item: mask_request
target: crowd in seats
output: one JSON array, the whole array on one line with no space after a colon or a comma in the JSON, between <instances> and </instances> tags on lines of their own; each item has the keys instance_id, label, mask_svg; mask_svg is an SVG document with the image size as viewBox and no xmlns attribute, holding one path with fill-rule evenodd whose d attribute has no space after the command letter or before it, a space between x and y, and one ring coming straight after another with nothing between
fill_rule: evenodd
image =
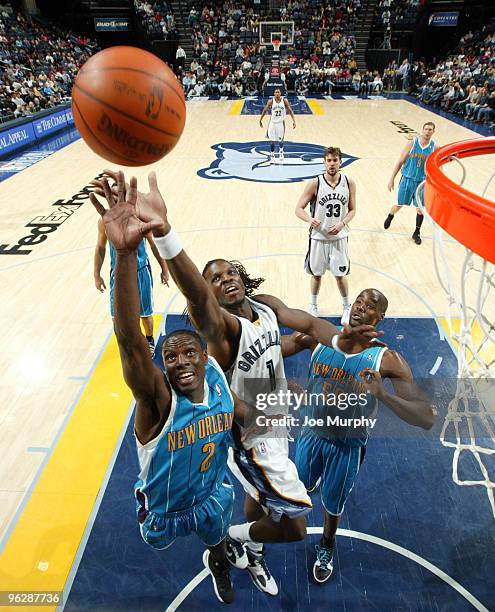
<instances>
[{"instance_id":1,"label":"crowd in seats","mask_svg":"<svg viewBox=\"0 0 495 612\"><path fill-rule=\"evenodd\" d=\"M439 107L448 112L459 115L479 123L495 124L495 20L476 33L469 32L462 37L456 49L444 60L435 65L425 74L416 94L420 100L426 104Z\"/></svg>"},{"instance_id":2,"label":"crowd in seats","mask_svg":"<svg viewBox=\"0 0 495 612\"><path fill-rule=\"evenodd\" d=\"M151 40L155 39L176 40L179 35L175 22L173 11L170 5L165 0L156 0L151 2L147 2L142 0L134 0L134 8L136 16L145 29Z\"/></svg>"},{"instance_id":3,"label":"crowd in seats","mask_svg":"<svg viewBox=\"0 0 495 612\"><path fill-rule=\"evenodd\" d=\"M396 39L402 38L394 33L403 30L413 30L415 24L418 18L420 8L424 5L425 0L380 0L376 9L371 36L374 48L392 49L392 41L394 38L394 45L403 46L403 44L398 44Z\"/></svg>"},{"instance_id":4,"label":"crowd in seats","mask_svg":"<svg viewBox=\"0 0 495 612\"><path fill-rule=\"evenodd\" d=\"M29 22L20 14L13 12L11 8L0 6L0 122L25 116L57 105L69 99L73 81L79 68L97 49L95 42L83 37L77 37L61 30L33 21Z\"/></svg>"},{"instance_id":5,"label":"crowd in seats","mask_svg":"<svg viewBox=\"0 0 495 612\"><path fill-rule=\"evenodd\" d=\"M269 57L272 51L259 42L259 22L268 20L275 21L294 21L294 43L282 46L280 66L282 71L282 79L288 87L300 93L309 92L328 92L333 87L352 87L352 73L356 68L354 57L355 41L353 32L357 12L361 6L361 0L338 0L334 4L320 0L289 0L284 7L274 12L264 14L235 0L228 0L222 3L205 0L189 0L187 20L192 30L192 41L195 55L190 70L179 75L189 96L218 94L225 95L250 95L261 92L268 76Z\"/></svg>"}]
</instances>

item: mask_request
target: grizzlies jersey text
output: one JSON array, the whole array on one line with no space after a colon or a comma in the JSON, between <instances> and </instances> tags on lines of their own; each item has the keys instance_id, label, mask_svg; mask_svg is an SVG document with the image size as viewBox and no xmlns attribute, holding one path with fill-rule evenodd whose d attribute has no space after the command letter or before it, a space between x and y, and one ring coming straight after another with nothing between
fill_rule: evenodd
<instances>
[{"instance_id":1,"label":"grizzlies jersey text","mask_svg":"<svg viewBox=\"0 0 495 612\"><path fill-rule=\"evenodd\" d=\"M315 198L311 201L310 206L311 216L319 220L321 224L318 229L311 229L311 238L317 240L337 240L347 237L349 233L348 227L344 226L342 230L335 236L329 236L327 232L334 225L345 217L348 213L349 197L349 186L347 178L344 174L340 173L339 180L335 188L331 187L323 174L317 177L318 183L317 192Z\"/></svg>"},{"instance_id":2,"label":"grizzlies jersey text","mask_svg":"<svg viewBox=\"0 0 495 612\"><path fill-rule=\"evenodd\" d=\"M418 181L422 181L426 178L425 167L426 158L435 150L435 144L433 140L424 148L421 147L420 140L419 138L415 138L412 148L402 168L402 176Z\"/></svg>"},{"instance_id":3,"label":"grizzlies jersey text","mask_svg":"<svg viewBox=\"0 0 495 612\"><path fill-rule=\"evenodd\" d=\"M281 102L276 102L274 97L271 109L271 123L281 123L285 120L286 114L286 110L284 100L283 96L280 101Z\"/></svg>"},{"instance_id":4,"label":"grizzlies jersey text","mask_svg":"<svg viewBox=\"0 0 495 612\"><path fill-rule=\"evenodd\" d=\"M357 354L343 354L336 352L333 348L319 344L313 352L310 363L309 381L307 394L308 402L304 409L304 416L323 420L320 424L311 428L311 432L321 437L327 438L337 443L353 446L362 446L366 444L368 436L366 420L373 416L376 405L376 398L368 393L359 377L359 373L364 367L379 371L383 355L387 348L382 346L370 347Z\"/></svg>"},{"instance_id":5,"label":"grizzlies jersey text","mask_svg":"<svg viewBox=\"0 0 495 612\"><path fill-rule=\"evenodd\" d=\"M227 373L231 388L242 399L255 407L256 399L260 394L275 393L287 390L287 386L282 355L280 332L277 319L272 309L265 305L247 297L254 312L258 314L258 319L253 323L245 318L238 317L241 327L241 333L239 341L239 348L235 362ZM266 412L281 413L283 408L275 406L267 408ZM250 446L256 442L253 436L249 441Z\"/></svg>"},{"instance_id":6,"label":"grizzlies jersey text","mask_svg":"<svg viewBox=\"0 0 495 612\"><path fill-rule=\"evenodd\" d=\"M227 464L228 449L231 442L231 429L234 413L233 399L224 374L215 360L210 356L206 365L203 403L194 404L186 396L177 394L172 389L172 402L170 415L163 429L155 439L143 446L136 439L140 470L139 479L136 485L136 497L145 510L157 513L166 513L180 511L199 504L212 494L224 480Z\"/></svg>"},{"instance_id":7,"label":"grizzlies jersey text","mask_svg":"<svg viewBox=\"0 0 495 612\"><path fill-rule=\"evenodd\" d=\"M137 269L139 270L145 267L149 264L149 261L144 238L140 243L137 250ZM114 271L116 262L116 254L115 249L109 241L110 250L111 268L111 274Z\"/></svg>"}]
</instances>

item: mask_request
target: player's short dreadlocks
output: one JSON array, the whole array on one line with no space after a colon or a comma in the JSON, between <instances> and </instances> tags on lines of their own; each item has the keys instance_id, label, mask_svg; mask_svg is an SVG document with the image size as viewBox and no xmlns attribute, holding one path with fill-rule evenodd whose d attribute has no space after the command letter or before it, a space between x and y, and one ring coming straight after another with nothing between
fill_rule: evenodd
<instances>
[{"instance_id":1,"label":"player's short dreadlocks","mask_svg":"<svg viewBox=\"0 0 495 612\"><path fill-rule=\"evenodd\" d=\"M261 277L255 278L251 278L247 272L243 264L238 261L230 261L222 259L216 259L208 262L205 266L202 273L204 278L206 272L211 265L217 262L226 262L232 265L236 268L241 279L245 287L247 296L251 296L259 287L263 283L265 279Z\"/></svg>"}]
</instances>

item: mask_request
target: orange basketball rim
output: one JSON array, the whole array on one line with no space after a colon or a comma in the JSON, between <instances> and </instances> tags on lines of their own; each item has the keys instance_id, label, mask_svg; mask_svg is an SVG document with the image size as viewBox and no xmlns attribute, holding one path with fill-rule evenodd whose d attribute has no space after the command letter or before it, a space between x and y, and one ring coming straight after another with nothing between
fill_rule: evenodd
<instances>
[{"instance_id":1,"label":"orange basketball rim","mask_svg":"<svg viewBox=\"0 0 495 612\"><path fill-rule=\"evenodd\" d=\"M490 137L451 143L436 150L426 159L426 182L424 192L425 205L432 219L450 235L469 249L488 261L495 264L495 203L479 195L473 193L455 183L442 172L441 167L455 158L459 159L480 155L495 154L495 137Z\"/></svg>"}]
</instances>

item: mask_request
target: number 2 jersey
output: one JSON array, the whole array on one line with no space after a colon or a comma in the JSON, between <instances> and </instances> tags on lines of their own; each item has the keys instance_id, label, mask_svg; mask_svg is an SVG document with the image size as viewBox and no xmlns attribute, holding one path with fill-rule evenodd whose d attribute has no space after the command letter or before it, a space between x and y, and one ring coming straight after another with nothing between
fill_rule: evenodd
<instances>
[{"instance_id":1,"label":"number 2 jersey","mask_svg":"<svg viewBox=\"0 0 495 612\"><path fill-rule=\"evenodd\" d=\"M216 361L210 356L206 365L203 402L193 403L185 396L177 393L171 388L172 399L169 418L158 436L146 444L142 444L136 439L140 469L139 478L135 486L136 499L147 512L166 513L184 510L202 502L207 498L224 482L227 466L228 448L232 442L231 431L234 414L234 402L224 374Z\"/></svg>"},{"instance_id":2,"label":"number 2 jersey","mask_svg":"<svg viewBox=\"0 0 495 612\"><path fill-rule=\"evenodd\" d=\"M316 194L310 202L310 215L320 221L321 225L316 229L311 229L310 234L312 239L317 240L336 240L347 237L349 233L348 227L344 226L342 230L336 235L328 235L328 230L347 215L350 195L349 190L349 183L347 177L340 172L338 182L334 188L328 183L325 174L317 176L318 185Z\"/></svg>"}]
</instances>

